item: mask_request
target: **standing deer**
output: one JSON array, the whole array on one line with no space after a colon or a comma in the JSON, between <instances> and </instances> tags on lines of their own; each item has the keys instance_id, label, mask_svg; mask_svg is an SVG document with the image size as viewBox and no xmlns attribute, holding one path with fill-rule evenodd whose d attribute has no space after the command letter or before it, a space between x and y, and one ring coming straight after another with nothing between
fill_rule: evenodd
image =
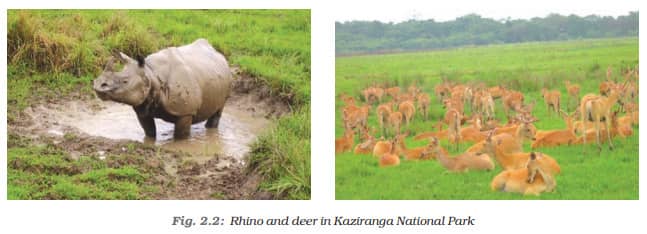
<instances>
[{"instance_id":1,"label":"standing deer","mask_svg":"<svg viewBox=\"0 0 647 234\"><path fill-rule=\"evenodd\" d=\"M625 87L621 87L619 91L613 90L615 89L610 90L608 97L600 96L596 96L592 94L588 94L583 97L580 108L581 118L583 128L581 133L586 134L586 127L585 120L590 121L595 123L596 136L599 153L602 149L600 141L600 122L605 122L606 129L611 129L611 110L613 106L618 100L620 91ZM613 151L613 144L611 140L610 131L607 131L607 138L609 142L609 149ZM586 145L586 137L583 137L583 144ZM583 146L584 153L587 146Z\"/></svg>"},{"instance_id":2,"label":"standing deer","mask_svg":"<svg viewBox=\"0 0 647 234\"><path fill-rule=\"evenodd\" d=\"M392 111L392 102L388 102L379 105L376 110L377 119L383 135L386 135L386 126L389 122L389 117Z\"/></svg>"},{"instance_id":3,"label":"standing deer","mask_svg":"<svg viewBox=\"0 0 647 234\"><path fill-rule=\"evenodd\" d=\"M403 115L401 112L397 111L393 112L392 111L389 115L389 125L391 128L394 136L395 135L400 133L400 129L403 119Z\"/></svg>"},{"instance_id":4,"label":"standing deer","mask_svg":"<svg viewBox=\"0 0 647 234\"><path fill-rule=\"evenodd\" d=\"M417 97L416 99L417 99L418 106L420 110L419 111L424 118L425 121L428 120L428 115L430 103L430 98L428 94L424 93L420 93Z\"/></svg>"},{"instance_id":5,"label":"standing deer","mask_svg":"<svg viewBox=\"0 0 647 234\"><path fill-rule=\"evenodd\" d=\"M448 127L448 135L450 143L454 143L455 145L456 150L458 151L458 149L461 138L460 130L461 126L461 121L462 117L460 112L453 108L447 111L445 115L445 120L447 121Z\"/></svg>"},{"instance_id":6,"label":"standing deer","mask_svg":"<svg viewBox=\"0 0 647 234\"><path fill-rule=\"evenodd\" d=\"M398 109L404 116L405 124L408 126L412 119L415 113L415 107L412 101L404 101L399 104Z\"/></svg>"},{"instance_id":7,"label":"standing deer","mask_svg":"<svg viewBox=\"0 0 647 234\"><path fill-rule=\"evenodd\" d=\"M571 84L569 80L564 80L565 84L569 97L569 101L568 105L571 106L571 103L575 102L575 106L576 108L579 104L579 100L580 86L577 84Z\"/></svg>"},{"instance_id":8,"label":"standing deer","mask_svg":"<svg viewBox=\"0 0 647 234\"><path fill-rule=\"evenodd\" d=\"M559 91L557 90L552 90L550 91L545 88L544 87L541 91L545 103L549 113L554 112L559 115L560 107L560 101L561 95Z\"/></svg>"}]
</instances>

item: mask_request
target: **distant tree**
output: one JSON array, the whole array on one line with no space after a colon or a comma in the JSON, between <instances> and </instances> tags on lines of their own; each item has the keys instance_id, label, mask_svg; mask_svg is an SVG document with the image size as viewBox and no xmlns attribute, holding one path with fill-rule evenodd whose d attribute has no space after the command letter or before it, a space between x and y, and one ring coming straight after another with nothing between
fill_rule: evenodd
<instances>
[{"instance_id":1,"label":"distant tree","mask_svg":"<svg viewBox=\"0 0 647 234\"><path fill-rule=\"evenodd\" d=\"M426 20L420 20L414 19L399 23L385 23L377 21L360 21L336 22L336 50L337 54L362 53L367 53L383 51L422 50L435 49L469 45L478 45L535 41L564 40L590 38L638 36L638 27L639 11L632 11L627 15L616 17L592 15L581 17L573 14L566 16L555 14L550 14L543 18L537 17L527 20L506 18L497 20L482 17L476 14L470 14L445 22L437 22L432 19Z\"/></svg>"}]
</instances>

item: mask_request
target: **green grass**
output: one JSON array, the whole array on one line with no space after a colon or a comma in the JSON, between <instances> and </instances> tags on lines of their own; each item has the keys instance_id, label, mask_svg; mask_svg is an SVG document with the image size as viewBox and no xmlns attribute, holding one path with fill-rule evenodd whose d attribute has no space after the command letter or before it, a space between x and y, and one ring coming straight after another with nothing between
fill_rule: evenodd
<instances>
[{"instance_id":1,"label":"green grass","mask_svg":"<svg viewBox=\"0 0 647 234\"><path fill-rule=\"evenodd\" d=\"M564 121L548 114L540 95L541 88L559 89L562 94L562 104L568 101L565 88L562 81L568 79L582 86L581 96L587 93L598 93L598 83L605 79L607 66L612 66L617 77L621 68L638 63L638 38L618 38L610 39L518 44L460 48L449 50L396 54L344 57L338 57L336 61L336 94L347 93L361 100L360 90L374 82L386 82L406 88L414 80L426 92L433 96L433 87L441 81L441 77L464 83L481 81L490 86L502 84L525 93L527 103L534 99L537 103L532 114L541 120L534 124L539 130L566 128ZM404 160L400 166L392 168L378 168L376 159L371 156L359 156L348 153L336 155L336 199L638 199L638 128L634 127L634 136L625 139L615 139L616 150L610 151L604 147L601 155L591 146L587 146L588 155L582 155L582 146L565 146L554 148L544 148L537 150L554 157L562 168L562 174L556 177L558 185L556 193L545 193L538 197L489 191L489 185L493 177L501 171L500 166L492 172L447 173L436 161L414 162ZM421 121L419 112L409 127L403 127L403 131L411 131L410 136L425 131L431 131L431 125L439 120L444 113L436 98L432 97L432 105L429 114L431 121L427 122ZM337 97L335 129L337 138L344 134L340 110L343 105ZM496 119L506 121L501 102L496 100ZM415 141L410 137L404 141L408 147L426 145L425 141ZM369 126L377 126L373 105L369 118ZM470 144L461 144L460 149L466 150ZM441 141L442 146L448 148L447 141ZM527 143L524 151L531 151ZM449 150L452 155L459 153Z\"/></svg>"},{"instance_id":2,"label":"green grass","mask_svg":"<svg viewBox=\"0 0 647 234\"><path fill-rule=\"evenodd\" d=\"M69 154L60 149L50 145L38 146L27 146L12 147L8 148L8 199L140 199L148 199L153 192L159 191L161 187L146 183L152 170L140 164L128 163L124 165L114 162L122 162L126 161L133 162L132 158L141 158L138 160L144 160L141 155L109 155L110 159L102 160L93 155L82 156L78 159L72 159Z\"/></svg>"},{"instance_id":3,"label":"green grass","mask_svg":"<svg viewBox=\"0 0 647 234\"><path fill-rule=\"evenodd\" d=\"M245 73L254 77L271 88L272 93L287 101L295 111L281 119L272 131L282 133L280 140L268 135L259 140L254 158L262 168L250 168L250 170L267 171L271 168L280 168L279 172L264 176L263 188L275 192L279 198L310 199L310 148L284 152L266 149L289 149L309 143L310 107L310 10L8 10L8 32L8 77L8 124L15 123L21 111L28 107L51 100L92 98L91 82L100 72L112 52L121 51L131 56L140 55L144 56L169 46L181 46L192 42L199 38L206 38L214 47L225 55L232 66L238 66ZM126 199L143 197L136 187L124 185L124 189L131 188L130 192L122 192L128 197L104 197L94 189L79 189L75 185L95 183L67 176L55 177L63 181L58 188L60 197L22 196L20 191L43 178L38 178L17 183L23 176L33 178L19 170L9 168L10 199L33 199L44 198L67 199L87 198L102 199ZM38 153L29 154L9 146L10 154L36 160ZM308 125L307 134L299 130L300 139L291 135L294 125ZM85 191L75 195L64 193L76 189ZM24 149L31 149L36 146L28 145Z\"/></svg>"}]
</instances>

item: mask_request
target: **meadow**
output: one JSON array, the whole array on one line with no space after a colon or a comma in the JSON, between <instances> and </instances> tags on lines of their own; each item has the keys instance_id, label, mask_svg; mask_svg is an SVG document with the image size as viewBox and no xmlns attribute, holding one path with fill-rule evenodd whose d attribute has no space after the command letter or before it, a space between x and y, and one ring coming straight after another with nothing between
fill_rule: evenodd
<instances>
[{"instance_id":1,"label":"meadow","mask_svg":"<svg viewBox=\"0 0 647 234\"><path fill-rule=\"evenodd\" d=\"M571 114L575 110L572 104L567 110L568 96L563 81L568 80L581 85L580 97L588 93L598 93L598 84L605 80L607 67L611 65L615 76L619 76L620 69L638 64L638 38L614 38L605 39L528 43L459 48L443 50L406 53L340 57L336 57L336 98L335 129L336 137L342 137L344 130L341 110L344 105L339 98L340 94L348 94L362 101L361 90L370 85L385 83L405 89L413 82L431 96L430 121L423 121L418 110L411 125L402 127L402 131L411 131L405 142L408 147L427 145L427 140L415 141L411 136L427 131L444 115L444 110L433 92L434 86L442 81L441 77L459 83L482 82L489 86L501 85L523 92L527 102L537 101L532 115L539 119L535 124L538 130L563 129L567 127L562 119L548 113L540 92L543 87L561 91L563 109ZM337 154L335 160L336 199L425 199L436 200L473 199L638 199L638 127L634 127L634 134L626 139L614 138L615 149L611 151L604 145L600 154L594 145L585 145L587 154L583 155L583 145L575 145L535 149L556 159L562 168L562 173L556 177L557 183L556 191L535 196L527 196L490 190L490 181L502 170L498 164L494 171L483 172L449 173L435 160L415 162L403 160L399 166L387 168L378 168L378 160L372 156L349 153ZM463 142L460 146L460 151L454 151L444 139L440 144L454 156L471 145ZM503 113L501 100L496 100L496 118L504 123L508 120ZM368 117L369 126L377 128L377 122L373 104ZM524 152L530 152L530 143L525 143Z\"/></svg>"},{"instance_id":2,"label":"meadow","mask_svg":"<svg viewBox=\"0 0 647 234\"><path fill-rule=\"evenodd\" d=\"M7 97L9 134L8 141L8 199L148 199L155 198L150 191L166 189L149 182L152 175L146 166L134 163L108 164L90 155L82 162L69 159L70 153L60 149L48 150L56 147L12 132L11 125L19 125L23 119L22 111L40 104L75 99L85 100L95 97L90 85L113 52L120 51L132 56L145 56L166 47L188 44L199 38L206 38L213 46L227 57L231 66L238 67L243 74L253 78L256 83L269 87L270 96L279 98L290 106L292 111L279 119L274 127L258 139L252 148L247 171L258 173L262 179L260 189L274 194L279 199L310 199L310 10L8 10L8 52ZM146 155L128 153L114 157L146 157ZM60 171L60 167L76 169ZM134 148L145 147L138 143Z\"/></svg>"}]
</instances>

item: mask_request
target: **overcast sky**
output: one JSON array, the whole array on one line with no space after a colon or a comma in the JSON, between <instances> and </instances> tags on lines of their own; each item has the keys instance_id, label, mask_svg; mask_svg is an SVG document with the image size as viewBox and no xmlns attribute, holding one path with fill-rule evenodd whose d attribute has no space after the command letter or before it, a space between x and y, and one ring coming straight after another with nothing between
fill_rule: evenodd
<instances>
[{"instance_id":1,"label":"overcast sky","mask_svg":"<svg viewBox=\"0 0 647 234\"><path fill-rule=\"evenodd\" d=\"M444 0L438 1L428 0L424 1L416 0L403 0L373 1L349 0L342 4L345 7L338 7L334 10L336 21L364 20L376 20L384 22L402 22L413 18L421 20L432 19L439 21L448 21L471 13L475 13L486 18L501 19L509 17L513 19L529 19L535 17L544 17L551 13L558 13L564 15L575 14L581 16L593 14L616 17L620 15L626 15L630 11L639 11L639 0L591 0L587 1L551 0L530 1L488 0Z\"/></svg>"}]
</instances>

